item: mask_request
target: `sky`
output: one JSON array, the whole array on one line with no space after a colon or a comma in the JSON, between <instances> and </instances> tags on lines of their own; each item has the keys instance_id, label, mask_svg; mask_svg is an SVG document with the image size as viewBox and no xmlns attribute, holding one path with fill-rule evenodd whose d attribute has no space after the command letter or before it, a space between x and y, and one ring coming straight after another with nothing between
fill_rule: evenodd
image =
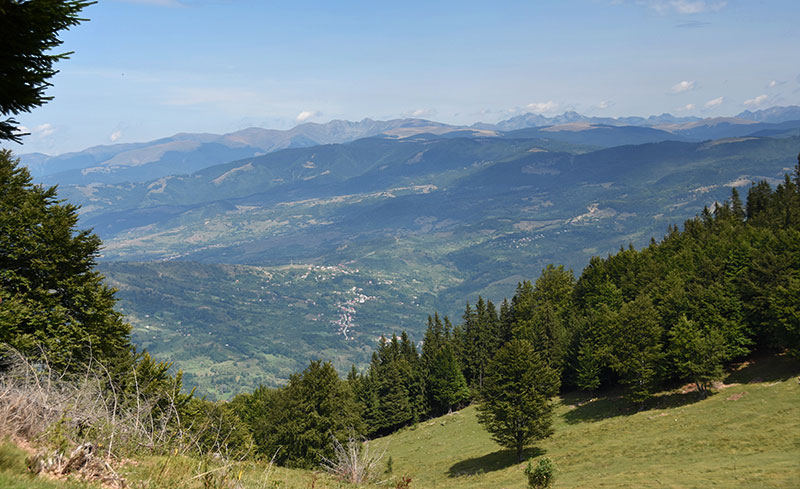
<instances>
[{"instance_id":1,"label":"sky","mask_svg":"<svg viewBox=\"0 0 800 489\"><path fill-rule=\"evenodd\" d=\"M62 51L75 51L69 60L60 62L48 94L55 97L51 103L16 117L30 133L22 144L2 143L18 154L37 152L59 154L98 145L152 140L182 132L226 133L253 126L285 130L303 122L419 117L454 124L498 121L527 112L555 115L571 109L587 115L616 117L668 113L706 117L727 116L771 106L800 104L800 66L798 62L800 3L796 0L623 0L430 1L126 0L102 0L82 12L89 20L62 34Z\"/></svg>"}]
</instances>

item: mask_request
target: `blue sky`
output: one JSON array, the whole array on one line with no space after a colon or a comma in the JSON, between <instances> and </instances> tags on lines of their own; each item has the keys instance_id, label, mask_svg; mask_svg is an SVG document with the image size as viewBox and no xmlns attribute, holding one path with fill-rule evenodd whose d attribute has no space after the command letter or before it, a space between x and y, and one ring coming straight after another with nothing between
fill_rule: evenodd
<instances>
[{"instance_id":1,"label":"blue sky","mask_svg":"<svg viewBox=\"0 0 800 489\"><path fill-rule=\"evenodd\" d=\"M62 62L49 93L55 100L17 119L31 132L23 146L5 143L18 153L77 151L93 145L152 140L181 132L229 132L252 126L285 129L305 121L324 122L334 119L421 117L452 123L495 122L526 111L551 115L573 109L585 114L608 116L661 114L720 116L776 105L800 104L800 28L800 3L796 0L679 0L425 1L384 2L380 1L164 0L102 0L83 12L91 20L62 35L64 50L76 51L70 60Z\"/></svg>"}]
</instances>

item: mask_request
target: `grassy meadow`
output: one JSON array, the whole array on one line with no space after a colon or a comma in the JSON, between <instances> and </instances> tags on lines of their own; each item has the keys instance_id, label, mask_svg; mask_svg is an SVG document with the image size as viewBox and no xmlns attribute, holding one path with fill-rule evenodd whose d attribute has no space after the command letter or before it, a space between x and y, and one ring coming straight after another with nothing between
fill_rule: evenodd
<instances>
[{"instance_id":1,"label":"grassy meadow","mask_svg":"<svg viewBox=\"0 0 800 489\"><path fill-rule=\"evenodd\" d=\"M699 400L696 393L666 392L654 399L643 411L612 394L603 395L569 394L558 400L554 435L529 450L529 457L546 455L556 463L557 475L554 487L575 488L667 487L672 488L715 487L733 488L768 487L800 487L800 387L796 376L800 367L784 357L762 359L733 372L725 381L727 385L705 400ZM526 488L524 464L516 464L513 452L500 449L477 422L474 406L422 424L386 438L395 473L408 473L414 480L414 488Z\"/></svg>"}]
</instances>

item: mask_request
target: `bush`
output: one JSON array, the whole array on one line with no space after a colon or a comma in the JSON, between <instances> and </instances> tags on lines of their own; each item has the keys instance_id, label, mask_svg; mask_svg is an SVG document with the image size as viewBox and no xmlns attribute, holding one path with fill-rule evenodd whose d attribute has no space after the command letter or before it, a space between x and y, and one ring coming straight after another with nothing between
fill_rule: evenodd
<instances>
[{"instance_id":1,"label":"bush","mask_svg":"<svg viewBox=\"0 0 800 489\"><path fill-rule=\"evenodd\" d=\"M543 489L548 487L553 483L554 479L555 466L549 458L543 456L538 462L534 469L530 460L528 463L525 472L528 478L528 486L532 489Z\"/></svg>"}]
</instances>

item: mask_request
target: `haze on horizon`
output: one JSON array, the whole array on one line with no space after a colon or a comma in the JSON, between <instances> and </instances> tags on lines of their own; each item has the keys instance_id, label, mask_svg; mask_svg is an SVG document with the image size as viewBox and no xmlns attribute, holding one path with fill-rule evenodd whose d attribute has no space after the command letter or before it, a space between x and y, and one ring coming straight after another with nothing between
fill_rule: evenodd
<instances>
[{"instance_id":1,"label":"haze on horizon","mask_svg":"<svg viewBox=\"0 0 800 489\"><path fill-rule=\"evenodd\" d=\"M279 5L256 0L105 0L84 10L87 21L63 35L60 51L75 51L70 60L61 62L49 93L55 100L17 119L31 132L22 145L3 143L19 154L37 152L56 154L102 144L151 140L181 132L230 132L250 126L285 129L302 122L419 117L454 124L494 122L527 112L551 115L573 109L587 115L610 117L667 113L705 117L734 115L744 110L800 103L800 69L796 63L800 4L795 0L753 1L737 0L571 0L546 2L508 1L501 8L477 1L407 2L402 3L298 1Z\"/></svg>"}]
</instances>

